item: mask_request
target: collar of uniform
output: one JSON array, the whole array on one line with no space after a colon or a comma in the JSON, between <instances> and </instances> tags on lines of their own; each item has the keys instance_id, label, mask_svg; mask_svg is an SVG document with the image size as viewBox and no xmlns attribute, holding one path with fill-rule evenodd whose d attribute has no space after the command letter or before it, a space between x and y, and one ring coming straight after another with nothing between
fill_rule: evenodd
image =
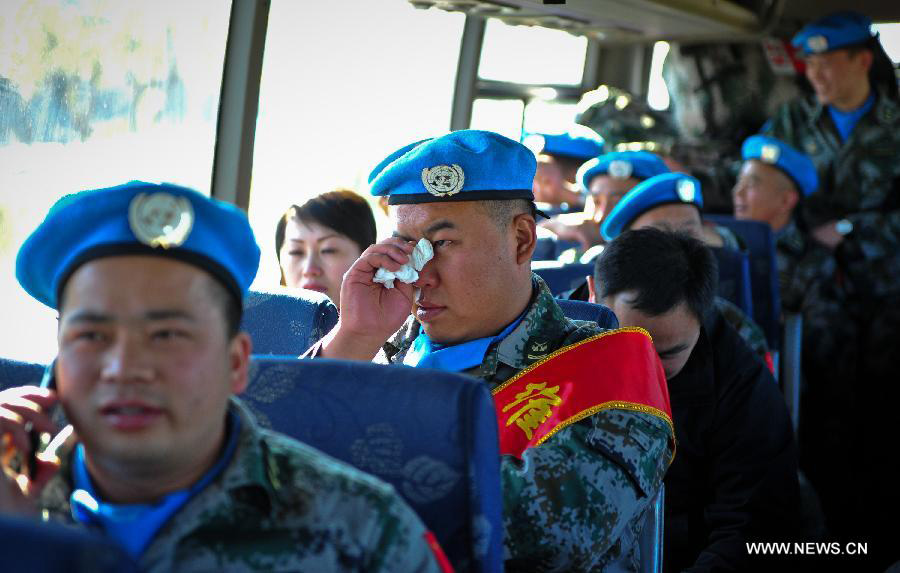
<instances>
[{"instance_id":1,"label":"collar of uniform","mask_svg":"<svg viewBox=\"0 0 900 573\"><path fill-rule=\"evenodd\" d=\"M486 379L491 378L496 372L499 364L503 363L515 369L521 369L544 356L529 359L525 345L531 342L544 343L557 340L565 331L565 326L569 321L555 302L552 294L544 281L537 275L532 273L533 295L525 314L518 326L501 341L490 346L481 365L467 374ZM420 323L410 316L407 321L384 345L385 354L389 359L398 354L408 351L421 329Z\"/></svg>"},{"instance_id":2,"label":"collar of uniform","mask_svg":"<svg viewBox=\"0 0 900 573\"><path fill-rule=\"evenodd\" d=\"M488 350L488 356L495 354L496 360L485 359L484 367L491 367L490 372L485 372L486 377L494 374L500 362L516 369L522 369L546 355L544 354L529 359L528 344L547 344L559 338L564 332L564 326L568 321L545 282L536 274L532 273L533 296L526 314L518 326L492 349Z\"/></svg>"}]
</instances>

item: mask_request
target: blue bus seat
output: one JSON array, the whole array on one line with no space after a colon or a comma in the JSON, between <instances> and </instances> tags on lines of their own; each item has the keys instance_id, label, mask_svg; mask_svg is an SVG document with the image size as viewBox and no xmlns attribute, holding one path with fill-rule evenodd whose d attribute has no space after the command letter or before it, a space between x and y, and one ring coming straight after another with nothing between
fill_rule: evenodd
<instances>
[{"instance_id":1,"label":"blue bus seat","mask_svg":"<svg viewBox=\"0 0 900 573\"><path fill-rule=\"evenodd\" d=\"M457 571L502 571L502 500L500 486L500 460L496 418L492 396L484 383L471 377L433 370L321 359L307 360L254 356L249 387L242 397L262 423L391 483L435 535Z\"/></svg>"},{"instance_id":2,"label":"blue bus seat","mask_svg":"<svg viewBox=\"0 0 900 573\"><path fill-rule=\"evenodd\" d=\"M588 276L592 275L594 268L593 264L563 264L556 261L533 261L531 265L532 271L539 275L547 284L553 294L557 295L580 286Z\"/></svg>"},{"instance_id":3,"label":"blue bus seat","mask_svg":"<svg viewBox=\"0 0 900 573\"><path fill-rule=\"evenodd\" d=\"M60 573L127 573L139 571L138 567L126 553L116 545L105 538L72 527L9 516L0 516L0 554L5 571Z\"/></svg>"},{"instance_id":4,"label":"blue bus seat","mask_svg":"<svg viewBox=\"0 0 900 573\"><path fill-rule=\"evenodd\" d=\"M245 298L241 329L249 333L253 342L253 353L258 354L299 356L331 330L337 322L338 314L337 309L326 295L310 290L281 287L276 290L266 291L250 291Z\"/></svg>"},{"instance_id":5,"label":"blue bus seat","mask_svg":"<svg viewBox=\"0 0 900 573\"><path fill-rule=\"evenodd\" d=\"M659 490L647 512L643 528L639 539L640 559L640 573L661 573L663 569L663 548L665 488L662 484Z\"/></svg>"},{"instance_id":6,"label":"blue bus seat","mask_svg":"<svg viewBox=\"0 0 900 573\"><path fill-rule=\"evenodd\" d=\"M802 315L798 313L785 313L785 319L783 349L783 359L781 363L781 371L780 380L785 400L792 422L795 434L798 428L800 409L800 391L802 375L802 338L803 322Z\"/></svg>"},{"instance_id":7,"label":"blue bus seat","mask_svg":"<svg viewBox=\"0 0 900 573\"><path fill-rule=\"evenodd\" d=\"M753 307L753 319L764 331L769 345L773 350L779 348L781 340L781 304L774 235L769 225L763 222L738 220L724 215L705 215L704 218L731 230L744 241L748 249Z\"/></svg>"},{"instance_id":8,"label":"blue bus seat","mask_svg":"<svg viewBox=\"0 0 900 573\"><path fill-rule=\"evenodd\" d=\"M580 244L574 241L560 240L555 237L548 237L537 237L536 246L532 256L532 261L554 261L565 251L571 248L579 248Z\"/></svg>"},{"instance_id":9,"label":"blue bus seat","mask_svg":"<svg viewBox=\"0 0 900 573\"><path fill-rule=\"evenodd\" d=\"M580 320L596 322L601 328L612 329L618 328L619 324L617 318L611 309L603 305L580 300L558 299L556 301L567 318L575 320Z\"/></svg>"},{"instance_id":10,"label":"blue bus seat","mask_svg":"<svg viewBox=\"0 0 900 573\"><path fill-rule=\"evenodd\" d=\"M748 316L753 316L753 311L749 260L746 254L729 248L712 248L711 250L717 259L719 279L718 284L718 295L736 305Z\"/></svg>"},{"instance_id":11,"label":"blue bus seat","mask_svg":"<svg viewBox=\"0 0 900 573\"><path fill-rule=\"evenodd\" d=\"M4 358L0 358L0 391L13 387L28 385L37 385L41 382L45 366L40 364L19 361L12 359Z\"/></svg>"}]
</instances>

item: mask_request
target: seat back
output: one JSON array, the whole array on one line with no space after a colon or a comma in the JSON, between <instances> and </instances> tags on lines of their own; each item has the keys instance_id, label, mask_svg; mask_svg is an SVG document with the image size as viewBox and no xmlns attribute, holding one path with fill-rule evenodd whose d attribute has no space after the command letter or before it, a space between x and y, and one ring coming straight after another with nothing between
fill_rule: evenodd
<instances>
[{"instance_id":1,"label":"seat back","mask_svg":"<svg viewBox=\"0 0 900 573\"><path fill-rule=\"evenodd\" d=\"M250 383L243 397L262 423L391 483L435 535L457 571L500 571L502 567L502 501L500 487L500 459L494 403L487 387L476 378L438 371L355 362L253 357Z\"/></svg>"},{"instance_id":2,"label":"seat back","mask_svg":"<svg viewBox=\"0 0 900 573\"><path fill-rule=\"evenodd\" d=\"M578 300L558 299L556 301L567 318L574 320L580 320L596 322L601 328L612 329L618 328L619 324L617 318L611 309L603 305Z\"/></svg>"},{"instance_id":3,"label":"seat back","mask_svg":"<svg viewBox=\"0 0 900 573\"><path fill-rule=\"evenodd\" d=\"M45 367L44 365L18 361L12 359L0 358L0 390L4 390L11 387L27 385L38 385L41 381Z\"/></svg>"},{"instance_id":4,"label":"seat back","mask_svg":"<svg viewBox=\"0 0 900 573\"><path fill-rule=\"evenodd\" d=\"M245 298L241 329L249 333L253 342L253 354L283 355L299 356L331 330L337 322L338 314L337 309L327 296L318 292L301 289L284 288L268 291L250 291Z\"/></svg>"},{"instance_id":5,"label":"seat back","mask_svg":"<svg viewBox=\"0 0 900 573\"><path fill-rule=\"evenodd\" d=\"M751 285L749 260L746 254L729 248L711 248L717 260L719 277L718 288L718 295L736 305L748 316L753 316L753 308L751 292Z\"/></svg>"},{"instance_id":6,"label":"seat back","mask_svg":"<svg viewBox=\"0 0 900 573\"><path fill-rule=\"evenodd\" d=\"M712 215L703 217L730 229L743 240L748 249L753 307L753 319L764 331L770 348L775 349L779 348L781 337L781 328L780 321L781 305L774 236L769 225L761 222L737 220L730 216L718 215Z\"/></svg>"},{"instance_id":7,"label":"seat back","mask_svg":"<svg viewBox=\"0 0 900 573\"><path fill-rule=\"evenodd\" d=\"M537 239L535 249L532 255L532 261L554 261L565 251L572 248L576 248L581 247L579 243L575 241L560 240L555 237L548 237L544 236Z\"/></svg>"},{"instance_id":8,"label":"seat back","mask_svg":"<svg viewBox=\"0 0 900 573\"><path fill-rule=\"evenodd\" d=\"M661 573L663 568L663 547L665 488L662 484L647 513L639 542L641 560L640 573Z\"/></svg>"},{"instance_id":9,"label":"seat back","mask_svg":"<svg viewBox=\"0 0 900 573\"><path fill-rule=\"evenodd\" d=\"M55 573L123 573L138 572L138 567L124 551L106 539L71 527L0 515L0 554L5 571Z\"/></svg>"},{"instance_id":10,"label":"seat back","mask_svg":"<svg viewBox=\"0 0 900 573\"><path fill-rule=\"evenodd\" d=\"M553 294L557 295L577 287L584 282L585 278L593 274L594 264L563 264L556 261L533 261L531 265L532 271L540 276L546 283Z\"/></svg>"}]
</instances>

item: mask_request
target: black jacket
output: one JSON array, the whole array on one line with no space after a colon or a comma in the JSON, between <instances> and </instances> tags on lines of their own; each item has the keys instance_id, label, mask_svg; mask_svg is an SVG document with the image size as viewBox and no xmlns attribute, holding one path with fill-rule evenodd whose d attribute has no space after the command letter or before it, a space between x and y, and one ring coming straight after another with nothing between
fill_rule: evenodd
<instances>
[{"instance_id":1,"label":"black jacket","mask_svg":"<svg viewBox=\"0 0 900 573\"><path fill-rule=\"evenodd\" d=\"M765 366L721 315L716 310L702 328L699 340L682 371L668 382L677 444L675 459L666 475L664 571L744 571L753 568L745 544L748 540L792 542L797 540L799 500L795 443L789 416L777 384Z\"/></svg>"}]
</instances>

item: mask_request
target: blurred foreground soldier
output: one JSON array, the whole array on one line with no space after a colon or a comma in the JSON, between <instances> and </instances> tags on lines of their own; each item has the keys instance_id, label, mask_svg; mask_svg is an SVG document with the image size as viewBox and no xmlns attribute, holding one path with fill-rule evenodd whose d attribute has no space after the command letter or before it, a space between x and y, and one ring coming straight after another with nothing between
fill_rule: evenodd
<instances>
[{"instance_id":1,"label":"blurred foreground soldier","mask_svg":"<svg viewBox=\"0 0 900 573\"><path fill-rule=\"evenodd\" d=\"M642 181L652 176L668 172L668 167L658 155L647 151L622 151L603 154L586 162L579 168L576 178L589 197L585 210L585 216L576 224L570 224L562 218L545 222L541 225L551 230L562 240L578 240L585 250L603 242L600 232L600 226L608 214L613 209L624 194Z\"/></svg>"},{"instance_id":2,"label":"blurred foreground soldier","mask_svg":"<svg viewBox=\"0 0 900 573\"><path fill-rule=\"evenodd\" d=\"M558 208L568 212L582 210L584 199L576 184L576 171L583 162L604 152L604 139L589 128L579 125L574 125L566 132L555 134L529 134L524 139L524 144L537 156L537 165L533 185L534 200L538 202L541 208Z\"/></svg>"},{"instance_id":3,"label":"blurred foreground soldier","mask_svg":"<svg viewBox=\"0 0 900 573\"><path fill-rule=\"evenodd\" d=\"M613 310L622 325L647 328L664 366L671 398L679 452L665 477L665 571L746 571L749 557L745 544L748 540L787 541L795 539L799 513L796 451L787 410L772 375L715 308L716 262L708 248L691 236L648 228L623 233L608 245L595 261L595 275L590 279L591 302L600 302Z\"/></svg>"},{"instance_id":4,"label":"blurred foreground soldier","mask_svg":"<svg viewBox=\"0 0 900 573\"><path fill-rule=\"evenodd\" d=\"M611 211L601 227L601 232L607 241L611 241L626 230L652 227L681 232L706 242L709 235L714 232L704 226L700 213L703 203L703 197L699 181L689 175L678 173L665 173L647 179L628 192ZM756 353L770 364L769 351L763 330L735 305L720 297L715 297L714 303L717 309ZM575 291L572 298L586 299L586 294L584 288Z\"/></svg>"},{"instance_id":5,"label":"blurred foreground soldier","mask_svg":"<svg viewBox=\"0 0 900 573\"><path fill-rule=\"evenodd\" d=\"M871 539L876 568L900 556L890 532L896 530L896 516L900 510L900 491L893 482L891 464L882 452L891 447L888 437L895 433L890 417L870 415L870 404L892 404L900 400L898 339L900 332L900 106L893 67L867 17L849 11L829 16L805 26L792 40L805 56L806 74L815 96L790 102L775 115L763 131L809 154L818 169L821 190L804 199L798 211L812 241L833 255L819 258L819 276L802 299L804 326L804 374L809 386L801 410L801 463L820 494L831 533L848 540ZM891 547L889 556L878 553Z\"/></svg>"},{"instance_id":6,"label":"blurred foreground soldier","mask_svg":"<svg viewBox=\"0 0 900 573\"><path fill-rule=\"evenodd\" d=\"M535 159L525 146L491 132L464 130L404 147L385 159L370 176L372 194L388 195L395 236L367 249L346 275L341 294L341 314L339 324L312 352L326 357L360 359L461 372L483 379L493 392L499 421L504 503L506 566L511 571L553 571L638 570L637 542L647 511L674 453L664 376L646 331L601 331L595 323L567 320L543 281L529 270L536 239L532 188ZM398 277L390 289L379 283L381 272L398 272L422 246L433 245L434 257L403 283Z\"/></svg>"},{"instance_id":7,"label":"blurred foreground soldier","mask_svg":"<svg viewBox=\"0 0 900 573\"><path fill-rule=\"evenodd\" d=\"M20 249L16 274L25 291L59 312L59 354L54 366L55 389L23 387L0 392L0 432L26 458L32 454L25 421L41 432L57 431L45 409L59 402L71 424L39 459L34 474L0 478L2 509L44 513L47 518L99 530L122 546L146 571L279 570L334 571L440 571L424 526L391 487L287 437L261 429L234 395L245 389L251 343L247 334L239 332L241 301L257 271L260 253L245 215L236 208L182 187L134 182L118 187L84 192L62 198ZM78 439L71 449L55 449L73 427Z\"/></svg>"}]
</instances>

